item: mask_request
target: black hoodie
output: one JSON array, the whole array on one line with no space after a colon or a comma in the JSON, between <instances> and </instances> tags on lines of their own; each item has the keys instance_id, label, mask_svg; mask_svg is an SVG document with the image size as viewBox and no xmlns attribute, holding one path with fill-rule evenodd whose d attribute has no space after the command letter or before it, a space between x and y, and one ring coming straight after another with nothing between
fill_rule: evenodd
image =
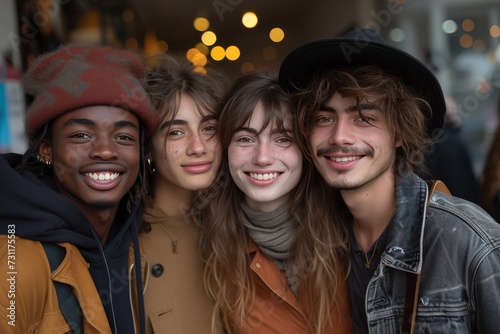
<instances>
[{"instance_id":1,"label":"black hoodie","mask_svg":"<svg viewBox=\"0 0 500 334\"><path fill-rule=\"evenodd\" d=\"M134 333L134 326L129 289L128 267L129 245L133 240L135 263L140 264L140 258L137 234L143 211L142 205L133 206L129 214L123 199L105 245L101 242L92 225L84 215L69 199L57 192L52 176L41 176L29 170L18 172L13 169L21 162L21 156L17 154L0 155L0 234L7 234L7 226L15 223L17 236L32 240L50 242L67 242L76 246L90 266L89 270L100 296L113 333L122 334ZM144 328L144 314L141 294L138 298L140 306L140 329ZM142 291L140 271L136 270L137 291Z\"/></svg>"}]
</instances>

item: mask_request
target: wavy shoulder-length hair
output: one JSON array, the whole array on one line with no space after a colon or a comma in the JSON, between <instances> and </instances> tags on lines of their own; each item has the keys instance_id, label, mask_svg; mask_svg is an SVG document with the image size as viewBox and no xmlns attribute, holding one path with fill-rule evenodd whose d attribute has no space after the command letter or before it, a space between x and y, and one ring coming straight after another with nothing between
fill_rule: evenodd
<instances>
[{"instance_id":1,"label":"wavy shoulder-length hair","mask_svg":"<svg viewBox=\"0 0 500 334\"><path fill-rule=\"evenodd\" d=\"M226 330L230 333L245 333L245 319L252 304L254 292L254 284L250 270L248 246L250 240L247 231L242 222L242 212L240 205L246 198L230 176L227 151L235 132L248 124L257 105L261 105L265 114L265 120L261 130L262 132L268 125L284 131L284 120L294 114L295 109L289 97L278 84L275 73L265 72L255 72L237 79L229 92L218 122L218 135L223 155L221 168L218 176L207 193L207 204L201 214L203 222L202 233L202 245L204 260L206 261L205 280L208 291L215 300L214 320L220 318ZM336 300L337 282L345 280L345 261L347 254L347 233L339 224L335 224L335 211L328 201L330 190L321 186L321 182L315 178L314 167L304 159L304 164L300 182L290 193L290 214L299 223L290 252L291 260L298 269L299 284L298 297L307 313L309 333L320 333L330 319L329 315L335 303L349 302ZM296 141L303 154L305 147Z\"/></svg>"}]
</instances>

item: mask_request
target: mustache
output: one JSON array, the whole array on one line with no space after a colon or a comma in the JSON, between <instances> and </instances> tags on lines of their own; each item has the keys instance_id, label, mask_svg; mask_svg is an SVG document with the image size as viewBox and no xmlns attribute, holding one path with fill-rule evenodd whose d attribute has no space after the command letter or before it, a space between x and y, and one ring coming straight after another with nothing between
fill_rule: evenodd
<instances>
[{"instance_id":1,"label":"mustache","mask_svg":"<svg viewBox=\"0 0 500 334\"><path fill-rule=\"evenodd\" d=\"M354 155L358 155L373 156L373 149L369 148L365 148L363 149L351 147L343 146L330 146L326 147L318 148L316 155L319 157L328 154L333 154L340 153Z\"/></svg>"}]
</instances>

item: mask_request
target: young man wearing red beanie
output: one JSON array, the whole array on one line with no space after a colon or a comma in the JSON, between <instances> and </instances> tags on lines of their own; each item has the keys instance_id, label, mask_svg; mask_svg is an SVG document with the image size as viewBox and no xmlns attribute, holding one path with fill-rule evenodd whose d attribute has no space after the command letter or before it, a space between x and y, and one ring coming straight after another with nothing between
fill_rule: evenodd
<instances>
[{"instance_id":1,"label":"young man wearing red beanie","mask_svg":"<svg viewBox=\"0 0 500 334\"><path fill-rule=\"evenodd\" d=\"M88 333L135 333L144 331L144 315L142 299L142 279L137 231L141 222L144 166L142 144L145 138L150 135L155 125L154 111L142 86L143 62L135 53L105 47L69 45L38 58L23 78L24 89L35 98L27 111L26 124L30 145L24 155L12 154L0 155L0 333L65 333L70 331ZM70 290L64 297L64 286Z\"/></svg>"}]
</instances>

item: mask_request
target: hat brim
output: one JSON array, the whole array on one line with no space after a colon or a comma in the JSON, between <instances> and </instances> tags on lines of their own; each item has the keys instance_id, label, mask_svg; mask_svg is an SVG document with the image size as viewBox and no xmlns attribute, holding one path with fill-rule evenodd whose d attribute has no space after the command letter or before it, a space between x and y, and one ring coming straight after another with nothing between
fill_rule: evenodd
<instances>
[{"instance_id":1,"label":"hat brim","mask_svg":"<svg viewBox=\"0 0 500 334\"><path fill-rule=\"evenodd\" d=\"M293 50L282 62L279 73L279 84L288 91L292 92L305 87L313 74L322 69L352 65L361 65L374 64L400 77L407 86L415 93L429 103L432 109L432 114L429 118L427 114L427 131L432 137L443 127L446 108L443 92L437 79L431 71L421 62L406 52L386 44L370 41L363 41L358 39L339 37L309 42Z\"/></svg>"}]
</instances>

